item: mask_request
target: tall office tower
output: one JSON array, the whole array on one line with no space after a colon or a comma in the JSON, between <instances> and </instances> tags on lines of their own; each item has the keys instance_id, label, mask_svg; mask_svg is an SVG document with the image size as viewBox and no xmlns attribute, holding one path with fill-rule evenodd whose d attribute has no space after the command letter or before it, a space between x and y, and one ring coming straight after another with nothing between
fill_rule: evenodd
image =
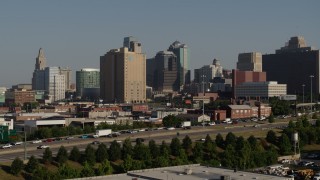
<instances>
[{"instance_id":1,"label":"tall office tower","mask_svg":"<svg viewBox=\"0 0 320 180\"><path fill-rule=\"evenodd\" d=\"M36 59L35 70L44 70L46 67L46 60L43 49L41 48L40 47L38 55Z\"/></svg>"},{"instance_id":2,"label":"tall office tower","mask_svg":"<svg viewBox=\"0 0 320 180\"><path fill-rule=\"evenodd\" d=\"M86 89L95 89L100 88L100 73L99 69L86 68L82 69L80 70L82 71L76 71L76 95L82 97L85 90Z\"/></svg>"},{"instance_id":3,"label":"tall office tower","mask_svg":"<svg viewBox=\"0 0 320 180\"><path fill-rule=\"evenodd\" d=\"M176 55L172 52L168 51L161 51L156 54L154 60L148 60L147 65L147 74L151 76L150 78L152 83L151 85L149 84L147 85L153 87L154 92L155 91L163 91L167 92L178 91L180 90L177 67L178 64Z\"/></svg>"},{"instance_id":4,"label":"tall office tower","mask_svg":"<svg viewBox=\"0 0 320 180\"><path fill-rule=\"evenodd\" d=\"M223 77L223 68L221 65L219 60L215 59L214 59L212 64L210 65L206 65L199 69L195 69L194 72L194 82L196 83L207 82L205 83L211 82L209 81L213 79L216 77Z\"/></svg>"},{"instance_id":5,"label":"tall office tower","mask_svg":"<svg viewBox=\"0 0 320 180\"><path fill-rule=\"evenodd\" d=\"M182 44L178 41L175 41L174 43L169 46L168 51L170 51L174 53L177 57L178 63L178 73L179 85L182 86L190 83L190 79L189 62L189 50L187 46L188 45Z\"/></svg>"},{"instance_id":6,"label":"tall office tower","mask_svg":"<svg viewBox=\"0 0 320 180\"><path fill-rule=\"evenodd\" d=\"M262 72L262 54L259 52L252 52L250 53L242 53L238 55L237 69L241 71L247 71Z\"/></svg>"},{"instance_id":7,"label":"tall office tower","mask_svg":"<svg viewBox=\"0 0 320 180\"><path fill-rule=\"evenodd\" d=\"M60 74L65 76L65 86L66 90L71 90L72 76L72 71L71 69L67 67L68 68L63 68L59 67L60 71Z\"/></svg>"},{"instance_id":8,"label":"tall office tower","mask_svg":"<svg viewBox=\"0 0 320 180\"><path fill-rule=\"evenodd\" d=\"M54 101L57 101L65 98L65 89L66 91L65 84L65 75L62 75L60 72L60 68L58 67L46 67L44 71L45 81L45 89L50 97L52 97L53 102Z\"/></svg>"},{"instance_id":9,"label":"tall office tower","mask_svg":"<svg viewBox=\"0 0 320 180\"><path fill-rule=\"evenodd\" d=\"M146 85L150 87L154 87L154 78L155 64L154 66L155 62L155 57L147 59L146 60Z\"/></svg>"},{"instance_id":10,"label":"tall office tower","mask_svg":"<svg viewBox=\"0 0 320 180\"><path fill-rule=\"evenodd\" d=\"M103 56L100 57L100 94L102 99L107 102L128 102L137 103L146 101L146 54L141 52L141 43L134 41L129 41L130 49L127 47L123 47L119 49L113 49L108 52Z\"/></svg>"},{"instance_id":11,"label":"tall office tower","mask_svg":"<svg viewBox=\"0 0 320 180\"><path fill-rule=\"evenodd\" d=\"M46 67L46 60L43 49L41 47L39 50L38 56L36 58L35 69L33 73L32 82L32 89L35 90L43 90L45 89L44 84L44 70Z\"/></svg>"},{"instance_id":12,"label":"tall office tower","mask_svg":"<svg viewBox=\"0 0 320 180\"><path fill-rule=\"evenodd\" d=\"M302 86L304 83L305 87L305 92L311 93L311 80L312 82L312 94L320 94L319 71L320 67L319 56L319 50L307 46L305 41L303 37L299 36L300 37L291 37L289 41L285 46L277 50L275 54L269 54L263 55L262 59L263 65L263 69L267 74L267 81L277 81L282 84L287 84L287 94L302 94L303 89ZM312 74L313 78L309 78Z\"/></svg>"}]
</instances>

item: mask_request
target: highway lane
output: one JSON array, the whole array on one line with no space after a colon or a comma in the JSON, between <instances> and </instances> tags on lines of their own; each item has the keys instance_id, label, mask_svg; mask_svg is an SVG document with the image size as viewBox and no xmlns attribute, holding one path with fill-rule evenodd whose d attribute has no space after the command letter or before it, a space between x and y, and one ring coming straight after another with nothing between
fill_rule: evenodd
<instances>
[{"instance_id":1,"label":"highway lane","mask_svg":"<svg viewBox=\"0 0 320 180\"><path fill-rule=\"evenodd\" d=\"M161 143L163 140L170 144L172 137L178 137L182 140L187 134L194 140L198 140L201 138L205 138L206 134L210 134L212 138L215 138L215 135L219 133L224 134L231 132L237 133L238 132L251 132L271 129L287 125L288 122L275 123L271 124L263 122L265 124L255 123L241 123L233 125L228 125L222 124L214 126L192 127L192 129L188 130L177 129L173 130L162 130L148 131L131 134L122 134L121 136L114 138L103 137L94 139L94 138L83 139L79 138L75 138L70 140L66 140L50 142L35 144L27 144L27 157L33 155L38 157L42 157L44 150L39 150L35 148L41 144L49 145L54 155L56 154L61 145L65 146L70 152L73 146L77 146L80 150L84 150L86 146L96 140L105 143L108 147L112 141L115 140L123 141L125 139L130 137L134 142L136 138L144 138L146 144L150 139L154 139L157 143ZM21 146L16 146L10 149L0 149L0 162L8 161L12 161L15 157L24 158L24 145L19 145ZM256 124L260 124L258 128L252 127ZM179 132L180 136L177 136L177 132ZM94 147L98 147L95 144Z\"/></svg>"}]
</instances>

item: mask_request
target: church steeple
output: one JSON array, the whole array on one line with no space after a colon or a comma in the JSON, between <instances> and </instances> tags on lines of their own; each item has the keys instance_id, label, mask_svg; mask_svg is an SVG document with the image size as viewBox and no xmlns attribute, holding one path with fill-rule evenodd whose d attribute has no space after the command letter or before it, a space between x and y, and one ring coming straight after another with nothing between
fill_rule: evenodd
<instances>
[{"instance_id":1,"label":"church steeple","mask_svg":"<svg viewBox=\"0 0 320 180\"><path fill-rule=\"evenodd\" d=\"M46 60L43 49L41 48L40 47L38 55L36 59L35 70L44 70L46 66Z\"/></svg>"}]
</instances>

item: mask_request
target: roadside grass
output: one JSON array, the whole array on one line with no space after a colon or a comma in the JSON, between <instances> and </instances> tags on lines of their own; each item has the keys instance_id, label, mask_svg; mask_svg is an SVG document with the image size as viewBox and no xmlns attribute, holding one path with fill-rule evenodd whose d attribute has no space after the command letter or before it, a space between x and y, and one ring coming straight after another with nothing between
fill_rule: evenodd
<instances>
[{"instance_id":1,"label":"roadside grass","mask_svg":"<svg viewBox=\"0 0 320 180\"><path fill-rule=\"evenodd\" d=\"M15 176L10 173L10 169L11 163L1 162L0 165L0 179L11 180L24 180L24 178L21 174L21 173L17 176Z\"/></svg>"}]
</instances>

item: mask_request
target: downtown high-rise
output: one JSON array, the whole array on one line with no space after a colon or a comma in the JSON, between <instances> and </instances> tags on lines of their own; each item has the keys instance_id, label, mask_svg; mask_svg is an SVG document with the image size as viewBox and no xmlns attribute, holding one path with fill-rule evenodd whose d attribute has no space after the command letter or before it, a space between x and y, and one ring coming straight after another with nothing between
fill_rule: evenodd
<instances>
[{"instance_id":1,"label":"downtown high-rise","mask_svg":"<svg viewBox=\"0 0 320 180\"><path fill-rule=\"evenodd\" d=\"M142 53L142 47L141 43L137 41L132 37L124 38L124 47L117 49L112 49L104 55L100 57L100 93L101 97L105 102L128 103L141 103L146 101L146 54Z\"/></svg>"}]
</instances>

